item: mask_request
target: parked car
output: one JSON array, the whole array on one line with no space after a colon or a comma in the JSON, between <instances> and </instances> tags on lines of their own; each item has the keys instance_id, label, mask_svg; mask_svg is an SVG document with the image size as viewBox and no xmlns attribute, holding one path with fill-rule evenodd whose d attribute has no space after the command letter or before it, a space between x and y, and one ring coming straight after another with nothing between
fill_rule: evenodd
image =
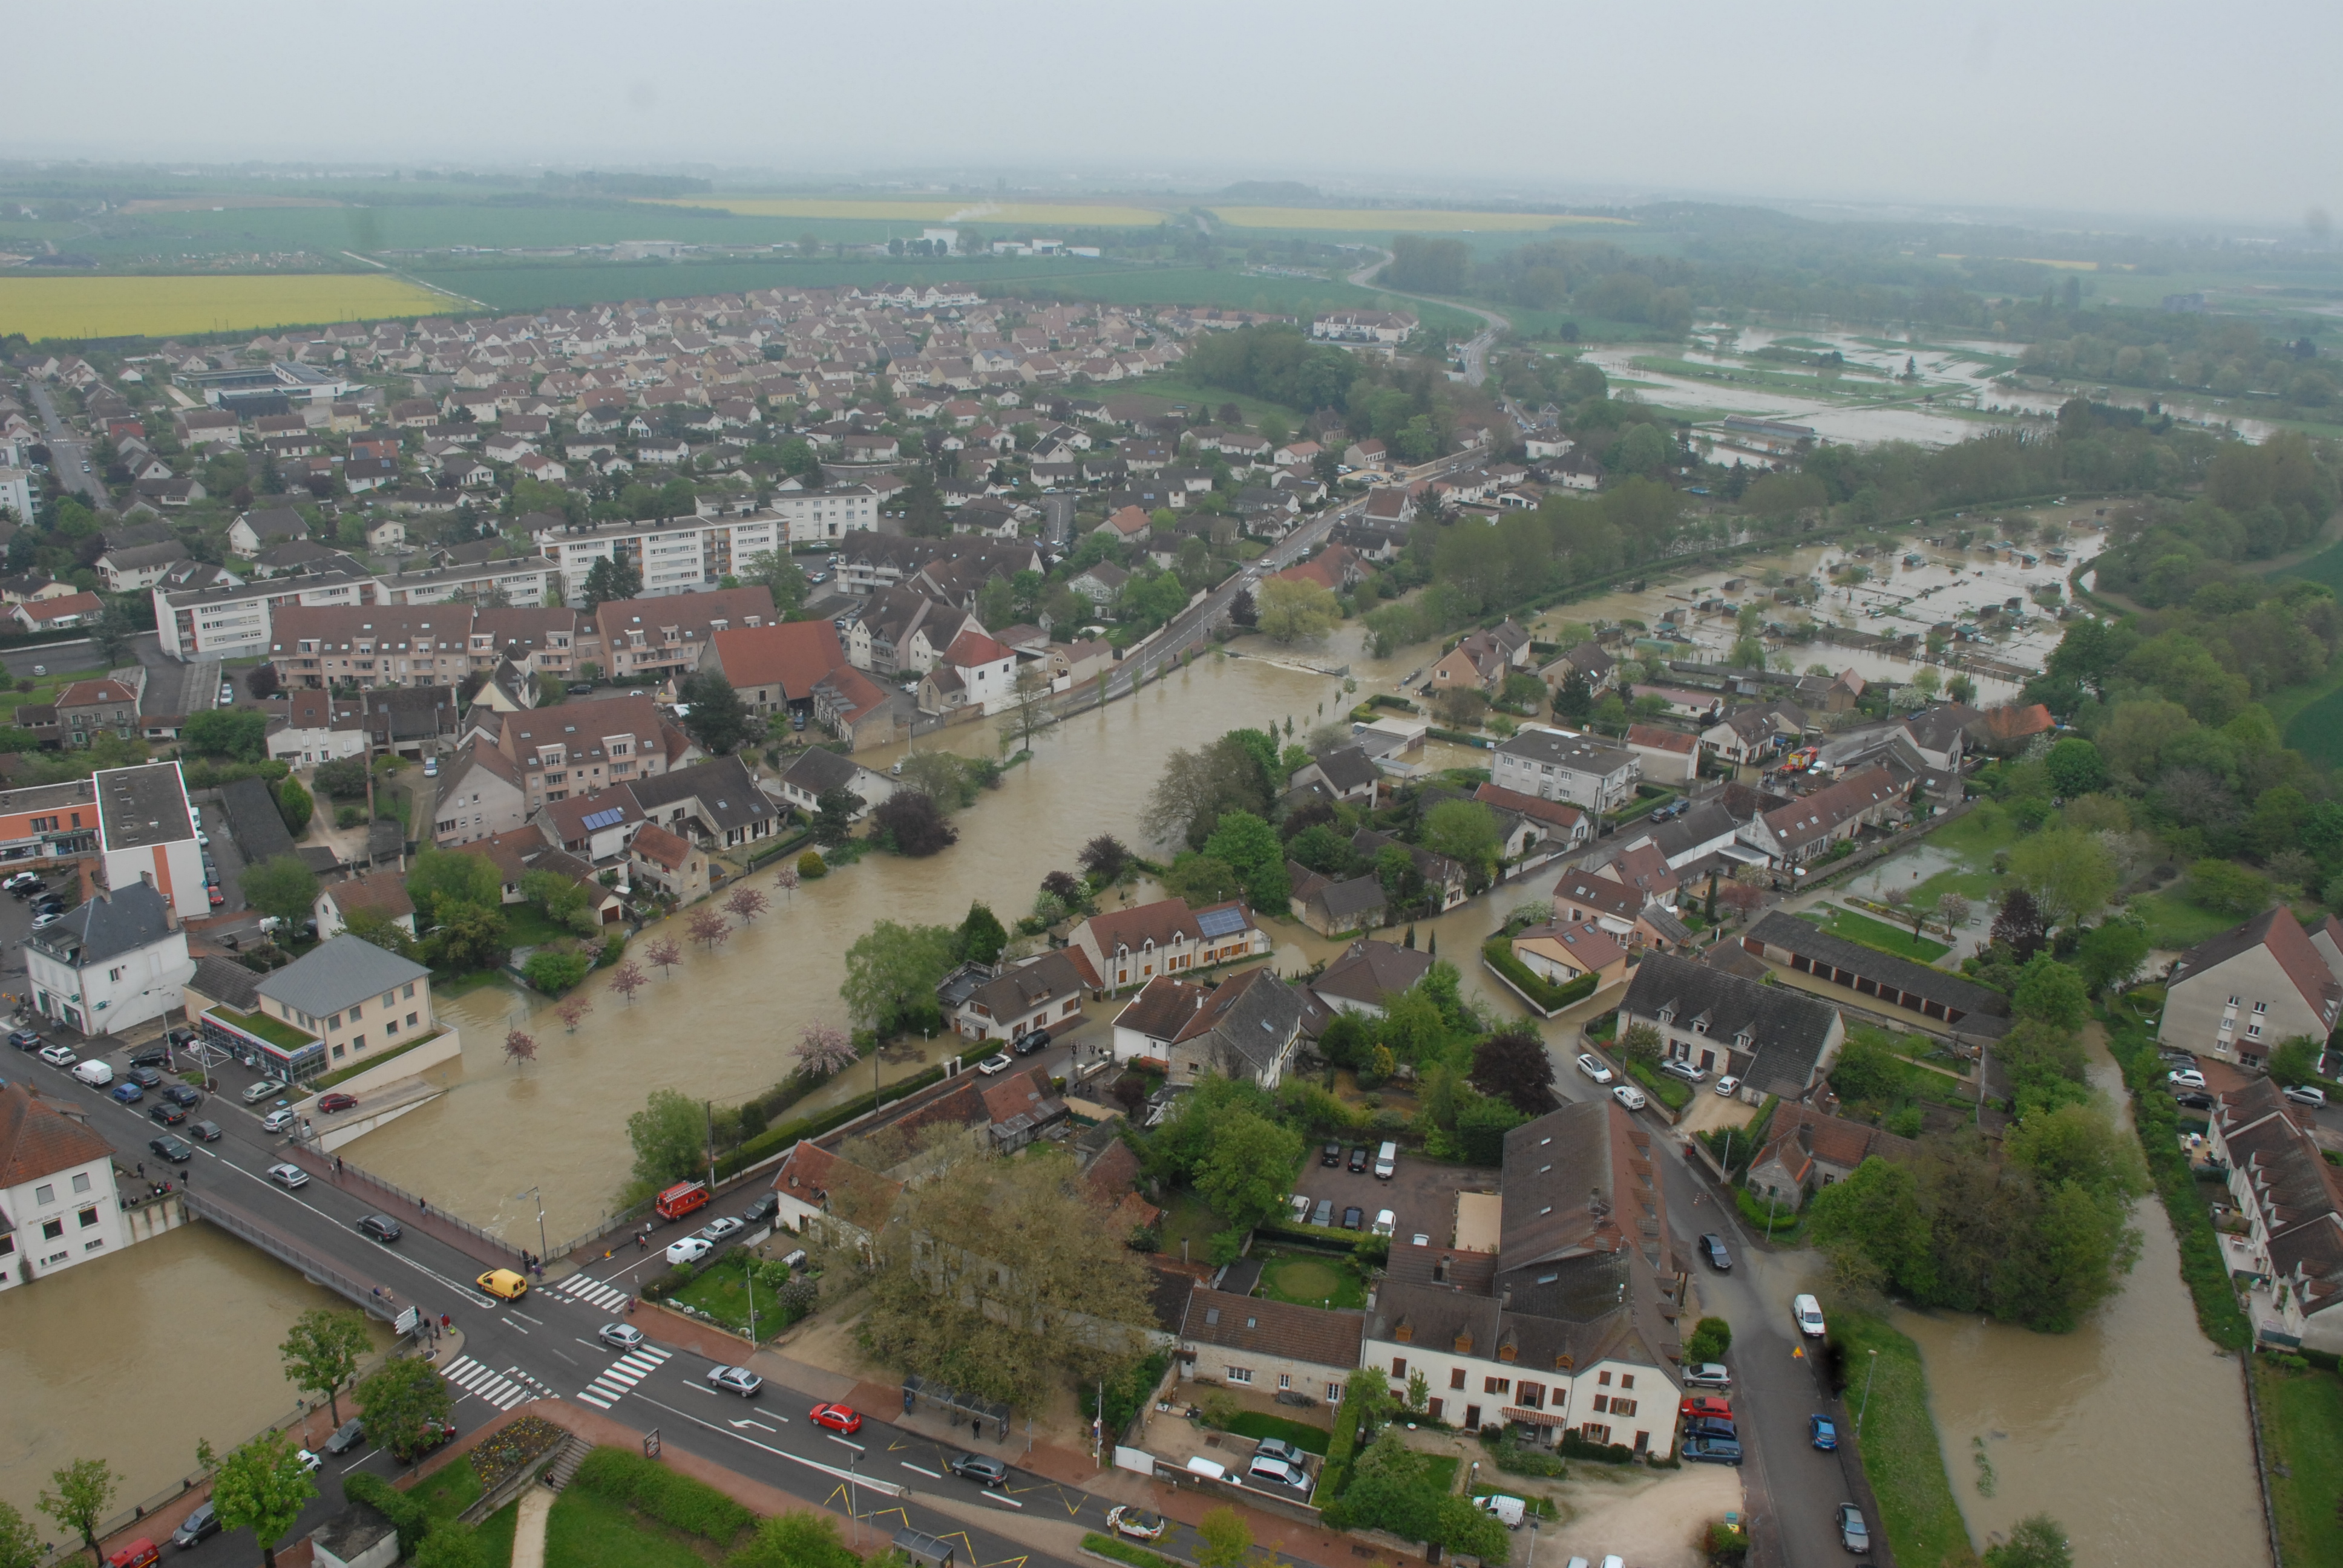
<instances>
[{"instance_id":1,"label":"parked car","mask_svg":"<svg viewBox=\"0 0 2343 1568\"><path fill-rule=\"evenodd\" d=\"M1351 1149L1347 1161L1347 1170L1353 1173L1362 1173L1367 1169L1369 1158L1369 1151L1363 1144Z\"/></svg>"},{"instance_id":2,"label":"parked car","mask_svg":"<svg viewBox=\"0 0 2343 1568\"><path fill-rule=\"evenodd\" d=\"M356 1229L361 1233L381 1243L389 1244L397 1242L403 1235L403 1229L396 1221L381 1214L369 1214L363 1217L357 1222Z\"/></svg>"},{"instance_id":3,"label":"parked car","mask_svg":"<svg viewBox=\"0 0 2343 1568\"><path fill-rule=\"evenodd\" d=\"M146 1090L158 1089L164 1081L161 1073L152 1067L134 1064L126 1068L122 1077Z\"/></svg>"},{"instance_id":4,"label":"parked car","mask_svg":"<svg viewBox=\"0 0 2343 1568\"><path fill-rule=\"evenodd\" d=\"M1795 1297L1793 1305L1794 1318L1801 1332L1807 1338L1819 1339L1825 1336L1826 1330L1823 1312L1815 1297L1807 1293L1800 1293Z\"/></svg>"},{"instance_id":5,"label":"parked car","mask_svg":"<svg viewBox=\"0 0 2343 1568\"><path fill-rule=\"evenodd\" d=\"M1021 1056L1039 1050L1048 1046L1051 1041L1051 1031L1045 1027L1038 1027L1015 1037L1011 1041L1013 1054Z\"/></svg>"},{"instance_id":6,"label":"parked car","mask_svg":"<svg viewBox=\"0 0 2343 1568\"><path fill-rule=\"evenodd\" d=\"M127 1062L131 1067L162 1068L168 1060L166 1047L158 1043L142 1049L127 1057Z\"/></svg>"},{"instance_id":7,"label":"parked car","mask_svg":"<svg viewBox=\"0 0 2343 1568\"><path fill-rule=\"evenodd\" d=\"M364 1421L355 1415L343 1423L327 1440L324 1446L325 1452L331 1455L338 1455L354 1450L365 1441Z\"/></svg>"},{"instance_id":8,"label":"parked car","mask_svg":"<svg viewBox=\"0 0 2343 1568\"><path fill-rule=\"evenodd\" d=\"M112 1083L114 1076L112 1067L102 1060L84 1060L75 1062L70 1070L73 1077L89 1087L104 1088Z\"/></svg>"},{"instance_id":9,"label":"parked car","mask_svg":"<svg viewBox=\"0 0 2343 1568\"><path fill-rule=\"evenodd\" d=\"M315 1474L323 1469L324 1461L319 1455L305 1448L297 1451L296 1459L305 1471L311 1474Z\"/></svg>"},{"instance_id":10,"label":"parked car","mask_svg":"<svg viewBox=\"0 0 2343 1568\"><path fill-rule=\"evenodd\" d=\"M1614 1076L1614 1072L1597 1058L1591 1054L1580 1054L1576 1060L1577 1069L1585 1076L1597 1084L1606 1084L1612 1081Z\"/></svg>"},{"instance_id":11,"label":"parked car","mask_svg":"<svg viewBox=\"0 0 2343 1568\"><path fill-rule=\"evenodd\" d=\"M680 1239L666 1248L665 1255L667 1262L671 1265L681 1266L695 1263L713 1250L713 1244L703 1237L696 1234Z\"/></svg>"},{"instance_id":12,"label":"parked car","mask_svg":"<svg viewBox=\"0 0 2343 1568\"><path fill-rule=\"evenodd\" d=\"M2308 1106L2324 1107L2327 1101L2324 1091L2317 1087L2306 1085L2293 1085L2283 1089L2282 1095L2290 1101Z\"/></svg>"},{"instance_id":13,"label":"parked car","mask_svg":"<svg viewBox=\"0 0 2343 1568\"><path fill-rule=\"evenodd\" d=\"M62 910L49 910L37 914L31 922L30 929L36 931L48 929L62 920L65 917Z\"/></svg>"},{"instance_id":14,"label":"parked car","mask_svg":"<svg viewBox=\"0 0 2343 1568\"><path fill-rule=\"evenodd\" d=\"M1339 1168L1342 1161L1343 1155L1342 1145L1338 1141L1329 1141L1322 1146L1321 1155L1322 1167Z\"/></svg>"},{"instance_id":15,"label":"parked car","mask_svg":"<svg viewBox=\"0 0 2343 1568\"><path fill-rule=\"evenodd\" d=\"M1254 1453L1280 1460L1298 1470L1307 1470L1306 1453L1297 1444L1277 1438L1260 1439Z\"/></svg>"},{"instance_id":16,"label":"parked car","mask_svg":"<svg viewBox=\"0 0 2343 1568\"><path fill-rule=\"evenodd\" d=\"M456 1429L451 1422L439 1421L427 1423L422 1430L417 1441L408 1446L392 1449L394 1455L400 1462L405 1463L444 1444L456 1435Z\"/></svg>"},{"instance_id":17,"label":"parked car","mask_svg":"<svg viewBox=\"0 0 2343 1568\"><path fill-rule=\"evenodd\" d=\"M145 1090L135 1082L126 1081L114 1086L110 1092L110 1098L126 1106L136 1103L145 1099ZM88 1066L98 1066L104 1064L95 1062L83 1064Z\"/></svg>"},{"instance_id":18,"label":"parked car","mask_svg":"<svg viewBox=\"0 0 2343 1568\"><path fill-rule=\"evenodd\" d=\"M260 1124L264 1131L273 1134L283 1131L292 1127L297 1120L297 1114L289 1108L282 1108L272 1111L262 1118Z\"/></svg>"},{"instance_id":19,"label":"parked car","mask_svg":"<svg viewBox=\"0 0 2343 1568\"><path fill-rule=\"evenodd\" d=\"M2207 1088L2206 1080L2200 1071L2191 1069L2176 1069L2167 1074L2167 1083L2174 1086L2200 1090Z\"/></svg>"},{"instance_id":20,"label":"parked car","mask_svg":"<svg viewBox=\"0 0 2343 1568\"><path fill-rule=\"evenodd\" d=\"M38 1055L43 1061L55 1067L69 1067L77 1062L78 1057L70 1048L62 1044L51 1044L40 1049Z\"/></svg>"},{"instance_id":21,"label":"parked car","mask_svg":"<svg viewBox=\"0 0 2343 1568\"><path fill-rule=\"evenodd\" d=\"M1734 1422L1728 1419L1707 1417L1699 1417L1685 1422L1684 1428L1686 1438L1710 1438L1738 1442L1737 1430Z\"/></svg>"},{"instance_id":22,"label":"parked car","mask_svg":"<svg viewBox=\"0 0 2343 1568\"><path fill-rule=\"evenodd\" d=\"M1245 1474L1248 1480L1266 1481L1294 1488L1306 1490L1309 1483L1306 1473L1281 1460L1257 1455L1248 1463Z\"/></svg>"},{"instance_id":23,"label":"parked car","mask_svg":"<svg viewBox=\"0 0 2343 1568\"><path fill-rule=\"evenodd\" d=\"M1681 1458L1690 1462L1725 1464L1737 1466L1743 1462L1742 1448L1736 1440L1718 1437L1704 1437L1687 1440L1680 1448Z\"/></svg>"},{"instance_id":24,"label":"parked car","mask_svg":"<svg viewBox=\"0 0 2343 1568\"><path fill-rule=\"evenodd\" d=\"M1860 1510L1853 1503L1843 1503L1835 1510L1835 1520L1845 1549L1852 1553L1864 1553L1869 1551L1870 1542L1867 1525Z\"/></svg>"},{"instance_id":25,"label":"parked car","mask_svg":"<svg viewBox=\"0 0 2343 1568\"><path fill-rule=\"evenodd\" d=\"M1701 1362L1684 1368L1679 1381L1687 1388L1729 1389L1733 1382L1728 1368L1722 1362Z\"/></svg>"},{"instance_id":26,"label":"parked car","mask_svg":"<svg viewBox=\"0 0 2343 1568\"><path fill-rule=\"evenodd\" d=\"M1612 1090L1613 1096L1621 1105L1631 1111L1641 1111L1647 1103L1647 1098L1640 1089L1633 1085L1622 1083Z\"/></svg>"},{"instance_id":27,"label":"parked car","mask_svg":"<svg viewBox=\"0 0 2343 1568\"><path fill-rule=\"evenodd\" d=\"M194 1148L176 1136L166 1134L150 1141L149 1147L152 1152L171 1163L183 1164L192 1160Z\"/></svg>"},{"instance_id":28,"label":"parked car","mask_svg":"<svg viewBox=\"0 0 2343 1568\"><path fill-rule=\"evenodd\" d=\"M1508 1495L1493 1493L1472 1498L1473 1506L1493 1515L1508 1529L1520 1529L1526 1513L1524 1500Z\"/></svg>"},{"instance_id":29,"label":"parked car","mask_svg":"<svg viewBox=\"0 0 2343 1568\"><path fill-rule=\"evenodd\" d=\"M639 1348L646 1342L643 1332L629 1324L612 1322L603 1325L598 1332L598 1339L604 1344L621 1351L631 1351Z\"/></svg>"},{"instance_id":30,"label":"parked car","mask_svg":"<svg viewBox=\"0 0 2343 1568\"><path fill-rule=\"evenodd\" d=\"M5 890L13 894L17 893L29 887L39 883L41 879L38 874L29 869L14 873L0 880L0 890Z\"/></svg>"},{"instance_id":31,"label":"parked car","mask_svg":"<svg viewBox=\"0 0 2343 1568\"><path fill-rule=\"evenodd\" d=\"M1730 1421L1735 1418L1729 1402L1722 1396L1708 1394L1685 1395L1680 1402L1680 1417L1686 1419L1712 1418Z\"/></svg>"},{"instance_id":32,"label":"parked car","mask_svg":"<svg viewBox=\"0 0 2343 1568\"><path fill-rule=\"evenodd\" d=\"M811 1408L808 1418L816 1425L850 1435L859 1431L862 1422L860 1415L849 1406L826 1402Z\"/></svg>"},{"instance_id":33,"label":"parked car","mask_svg":"<svg viewBox=\"0 0 2343 1568\"><path fill-rule=\"evenodd\" d=\"M1332 1200L1321 1198L1317 1202L1312 1222L1318 1227L1324 1228L1330 1226L1333 1212Z\"/></svg>"},{"instance_id":34,"label":"parked car","mask_svg":"<svg viewBox=\"0 0 2343 1568\"><path fill-rule=\"evenodd\" d=\"M1107 1529L1111 1533L1144 1541L1160 1539L1167 1531L1169 1525L1162 1516L1150 1510L1119 1503L1109 1511L1106 1521Z\"/></svg>"},{"instance_id":35,"label":"parked car","mask_svg":"<svg viewBox=\"0 0 2343 1568\"><path fill-rule=\"evenodd\" d=\"M353 1095L337 1091L325 1094L319 1099L318 1109L321 1113L333 1114L343 1112L357 1108L359 1101Z\"/></svg>"},{"instance_id":36,"label":"parked car","mask_svg":"<svg viewBox=\"0 0 2343 1568\"><path fill-rule=\"evenodd\" d=\"M1831 1418L1819 1413L1810 1415L1808 1423L1812 1447L1823 1451L1835 1451L1837 1445L1835 1422Z\"/></svg>"},{"instance_id":37,"label":"parked car","mask_svg":"<svg viewBox=\"0 0 2343 1568\"><path fill-rule=\"evenodd\" d=\"M1013 1065L1012 1059L1008 1053L1002 1052L983 1059L977 1064L979 1072L985 1075L995 1075L1007 1070Z\"/></svg>"},{"instance_id":38,"label":"parked car","mask_svg":"<svg viewBox=\"0 0 2343 1568\"><path fill-rule=\"evenodd\" d=\"M1390 1209L1383 1209L1379 1211L1376 1218L1371 1229L1373 1234L1388 1237L1393 1234L1395 1228L1395 1211Z\"/></svg>"},{"instance_id":39,"label":"parked car","mask_svg":"<svg viewBox=\"0 0 2343 1568\"><path fill-rule=\"evenodd\" d=\"M1346 1207L1343 1212L1342 1223L1342 1228L1355 1231L1361 1229L1363 1216L1361 1207L1353 1205Z\"/></svg>"},{"instance_id":40,"label":"parked car","mask_svg":"<svg viewBox=\"0 0 2343 1568\"><path fill-rule=\"evenodd\" d=\"M162 1097L176 1105L190 1109L201 1103L204 1097L202 1091L186 1083L172 1083L165 1086L162 1091Z\"/></svg>"},{"instance_id":41,"label":"parked car","mask_svg":"<svg viewBox=\"0 0 2343 1568\"><path fill-rule=\"evenodd\" d=\"M1732 1267L1730 1254L1721 1235L1707 1232L1699 1238L1700 1249L1712 1268L1719 1271L1729 1271Z\"/></svg>"},{"instance_id":42,"label":"parked car","mask_svg":"<svg viewBox=\"0 0 2343 1568\"><path fill-rule=\"evenodd\" d=\"M2208 1093L2192 1091L2187 1091L2176 1094L2174 1098L2176 1105L2192 1110L2211 1111L2217 1103L2213 1096Z\"/></svg>"},{"instance_id":43,"label":"parked car","mask_svg":"<svg viewBox=\"0 0 2343 1568\"><path fill-rule=\"evenodd\" d=\"M705 1378L709 1386L719 1392L734 1393L744 1398L754 1397L762 1387L762 1378L749 1368L730 1366L719 1366L710 1370Z\"/></svg>"},{"instance_id":44,"label":"parked car","mask_svg":"<svg viewBox=\"0 0 2343 1568\"><path fill-rule=\"evenodd\" d=\"M1009 1475L1009 1468L1002 1461L987 1456L960 1452L947 1460L947 1468L951 1473L977 1482L981 1487L1005 1487Z\"/></svg>"},{"instance_id":45,"label":"parked car","mask_svg":"<svg viewBox=\"0 0 2343 1568\"><path fill-rule=\"evenodd\" d=\"M256 1104L282 1094L287 1087L283 1081L272 1079L265 1079L251 1086L242 1092L241 1099L246 1105Z\"/></svg>"},{"instance_id":46,"label":"parked car","mask_svg":"<svg viewBox=\"0 0 2343 1568\"><path fill-rule=\"evenodd\" d=\"M271 1181L289 1191L307 1185L310 1179L307 1173L298 1166L288 1162L282 1162L269 1166L266 1174Z\"/></svg>"},{"instance_id":47,"label":"parked car","mask_svg":"<svg viewBox=\"0 0 2343 1568\"><path fill-rule=\"evenodd\" d=\"M18 1030L11 1032L8 1037L9 1043L15 1048L23 1051L33 1051L40 1049L43 1042L41 1036L30 1030Z\"/></svg>"},{"instance_id":48,"label":"parked car","mask_svg":"<svg viewBox=\"0 0 2343 1568\"><path fill-rule=\"evenodd\" d=\"M220 1141L223 1135L221 1129L215 1123L207 1120L198 1120L189 1124L186 1130L187 1135L202 1142L209 1143Z\"/></svg>"},{"instance_id":49,"label":"parked car","mask_svg":"<svg viewBox=\"0 0 2343 1568\"><path fill-rule=\"evenodd\" d=\"M717 1218L697 1233L699 1237L711 1242L719 1242L730 1236L746 1229L745 1221L729 1216Z\"/></svg>"},{"instance_id":50,"label":"parked car","mask_svg":"<svg viewBox=\"0 0 2343 1568\"><path fill-rule=\"evenodd\" d=\"M1714 1088L1714 1092L1722 1097L1731 1097L1738 1093L1742 1082L1738 1077L1728 1074L1719 1078Z\"/></svg>"},{"instance_id":51,"label":"parked car","mask_svg":"<svg viewBox=\"0 0 2343 1568\"><path fill-rule=\"evenodd\" d=\"M211 1502L206 1501L186 1517L170 1538L174 1547L183 1550L190 1548L220 1533L222 1528Z\"/></svg>"},{"instance_id":52,"label":"parked car","mask_svg":"<svg viewBox=\"0 0 2343 1568\"><path fill-rule=\"evenodd\" d=\"M1661 1063L1661 1070L1687 1082L1697 1083L1705 1081L1706 1071L1686 1060L1671 1058Z\"/></svg>"},{"instance_id":53,"label":"parked car","mask_svg":"<svg viewBox=\"0 0 2343 1568\"><path fill-rule=\"evenodd\" d=\"M188 1113L185 1107L165 1101L157 1101L149 1110L148 1114L151 1120L162 1126L176 1126L185 1122L187 1119Z\"/></svg>"},{"instance_id":54,"label":"parked car","mask_svg":"<svg viewBox=\"0 0 2343 1568\"><path fill-rule=\"evenodd\" d=\"M759 1196L740 1216L743 1225L756 1225L771 1221L778 1212L779 1193L767 1191Z\"/></svg>"}]
</instances>

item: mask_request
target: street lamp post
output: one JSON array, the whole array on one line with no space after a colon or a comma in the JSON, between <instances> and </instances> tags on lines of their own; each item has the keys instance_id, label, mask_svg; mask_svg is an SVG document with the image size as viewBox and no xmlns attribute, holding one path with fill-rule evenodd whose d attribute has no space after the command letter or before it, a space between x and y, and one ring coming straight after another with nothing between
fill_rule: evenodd
<instances>
[{"instance_id":1,"label":"street lamp post","mask_svg":"<svg viewBox=\"0 0 2343 1568\"><path fill-rule=\"evenodd\" d=\"M540 1233L540 1247L538 1256L540 1268L543 1263L546 1247L545 1216L542 1204L541 1187L534 1186L513 1195L514 1201L526 1198L535 1198L538 1209L538 1219Z\"/></svg>"},{"instance_id":2,"label":"street lamp post","mask_svg":"<svg viewBox=\"0 0 2343 1568\"><path fill-rule=\"evenodd\" d=\"M755 1276L755 1263L753 1255L743 1248L742 1254L744 1264L744 1283L747 1290L750 1341L752 1347L757 1343L754 1296Z\"/></svg>"},{"instance_id":3,"label":"street lamp post","mask_svg":"<svg viewBox=\"0 0 2343 1568\"><path fill-rule=\"evenodd\" d=\"M1873 1376L1875 1372L1877 1350L1874 1348L1868 1352L1869 1359L1864 1399L1858 1412L1857 1436L1860 1441L1865 1418L1867 1413L1867 1404Z\"/></svg>"},{"instance_id":4,"label":"street lamp post","mask_svg":"<svg viewBox=\"0 0 2343 1568\"><path fill-rule=\"evenodd\" d=\"M855 1523L857 1547L861 1544L861 1522L860 1517L856 1486L857 1475L856 1465L860 1456L859 1452L850 1452L849 1463L850 1514Z\"/></svg>"}]
</instances>

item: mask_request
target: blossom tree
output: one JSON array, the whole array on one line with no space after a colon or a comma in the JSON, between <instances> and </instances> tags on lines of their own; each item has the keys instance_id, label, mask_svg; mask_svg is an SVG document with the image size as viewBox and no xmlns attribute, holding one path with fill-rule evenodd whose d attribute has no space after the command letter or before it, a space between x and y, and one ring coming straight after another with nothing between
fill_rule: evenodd
<instances>
[{"instance_id":1,"label":"blossom tree","mask_svg":"<svg viewBox=\"0 0 2343 1568\"><path fill-rule=\"evenodd\" d=\"M682 948L672 937L661 939L646 950L645 956L649 962L660 969L663 976L682 959Z\"/></svg>"},{"instance_id":2,"label":"blossom tree","mask_svg":"<svg viewBox=\"0 0 2343 1568\"><path fill-rule=\"evenodd\" d=\"M841 1070L856 1060L856 1053L848 1034L839 1028L816 1020L804 1025L793 1053L800 1070L809 1077L822 1077Z\"/></svg>"}]
</instances>

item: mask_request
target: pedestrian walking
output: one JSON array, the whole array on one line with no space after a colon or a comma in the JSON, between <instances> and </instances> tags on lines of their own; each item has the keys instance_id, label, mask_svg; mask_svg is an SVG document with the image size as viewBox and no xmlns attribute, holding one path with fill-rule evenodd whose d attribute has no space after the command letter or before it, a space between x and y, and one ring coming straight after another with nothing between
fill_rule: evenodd
<instances>
[{"instance_id":1,"label":"pedestrian walking","mask_svg":"<svg viewBox=\"0 0 2343 1568\"><path fill-rule=\"evenodd\" d=\"M337 1155L335 1159L335 1170L337 1177L343 1173L344 1164L342 1157Z\"/></svg>"},{"instance_id":2,"label":"pedestrian walking","mask_svg":"<svg viewBox=\"0 0 2343 1568\"><path fill-rule=\"evenodd\" d=\"M139 1178L144 1179L146 1175L143 1161L137 1163L136 1170L136 1174Z\"/></svg>"}]
</instances>

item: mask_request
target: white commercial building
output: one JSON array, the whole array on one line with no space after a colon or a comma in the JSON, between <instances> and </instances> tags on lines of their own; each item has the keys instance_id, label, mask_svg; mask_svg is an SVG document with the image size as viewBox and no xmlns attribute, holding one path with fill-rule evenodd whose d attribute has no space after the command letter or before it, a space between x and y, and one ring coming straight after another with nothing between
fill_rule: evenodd
<instances>
[{"instance_id":1,"label":"white commercial building","mask_svg":"<svg viewBox=\"0 0 2343 1568\"><path fill-rule=\"evenodd\" d=\"M35 1006L43 1015L89 1036L114 1035L185 1006L184 986L195 970L186 938L171 901L144 880L94 896L50 928L31 933L24 946Z\"/></svg>"},{"instance_id":2,"label":"white commercial building","mask_svg":"<svg viewBox=\"0 0 2343 1568\"><path fill-rule=\"evenodd\" d=\"M149 880L172 903L180 920L202 918L211 913L200 848L177 762L164 762L98 771L94 776L99 816L99 849L107 887L120 891Z\"/></svg>"}]
</instances>

